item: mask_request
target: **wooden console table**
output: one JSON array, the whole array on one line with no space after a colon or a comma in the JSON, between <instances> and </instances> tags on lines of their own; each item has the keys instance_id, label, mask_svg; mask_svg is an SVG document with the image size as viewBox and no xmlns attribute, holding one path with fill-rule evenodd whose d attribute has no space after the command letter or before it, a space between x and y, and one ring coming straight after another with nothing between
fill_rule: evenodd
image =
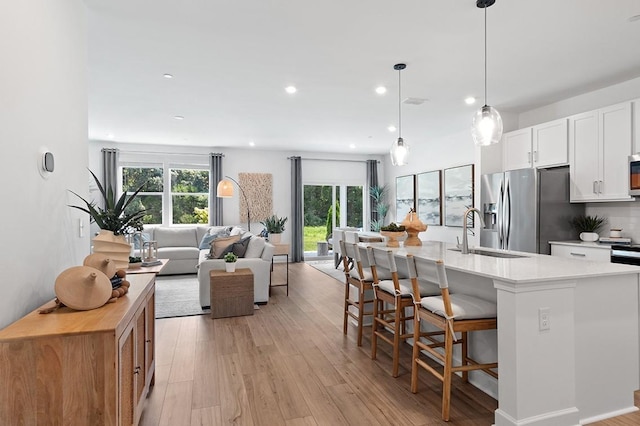
<instances>
[{"instance_id":1,"label":"wooden console table","mask_svg":"<svg viewBox=\"0 0 640 426\"><path fill-rule=\"evenodd\" d=\"M0 331L0 425L22 424L27 425L54 424L93 425L138 425L146 395L154 384L155 370L155 331L154 327L155 289L155 274L142 274L127 277L131 284L127 294L97 309L79 312L65 306L48 314L39 314L38 310L54 306L53 300Z\"/></svg>"},{"instance_id":2,"label":"wooden console table","mask_svg":"<svg viewBox=\"0 0 640 426\"><path fill-rule=\"evenodd\" d=\"M233 272L227 272L223 270L210 270L210 292L211 315L212 319L237 316L253 315L254 311L254 278L251 269L247 268L240 268Z\"/></svg>"}]
</instances>

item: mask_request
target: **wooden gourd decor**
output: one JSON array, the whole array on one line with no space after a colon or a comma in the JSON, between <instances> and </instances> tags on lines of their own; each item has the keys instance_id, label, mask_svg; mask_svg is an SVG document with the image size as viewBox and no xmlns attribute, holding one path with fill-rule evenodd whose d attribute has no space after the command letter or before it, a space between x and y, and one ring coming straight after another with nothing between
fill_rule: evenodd
<instances>
[{"instance_id":1,"label":"wooden gourd decor","mask_svg":"<svg viewBox=\"0 0 640 426\"><path fill-rule=\"evenodd\" d=\"M409 212L401 224L404 226L408 236L404 243L404 246L422 246L422 242L418 237L418 233L426 231L428 226L419 219L417 214L414 209L410 209Z\"/></svg>"},{"instance_id":2,"label":"wooden gourd decor","mask_svg":"<svg viewBox=\"0 0 640 426\"><path fill-rule=\"evenodd\" d=\"M103 306L111 298L112 292L111 280L104 273L97 269L89 266L77 266L69 268L64 271L56 278L55 285L55 292L57 297L61 303L73 309L80 310L91 310Z\"/></svg>"}]
</instances>

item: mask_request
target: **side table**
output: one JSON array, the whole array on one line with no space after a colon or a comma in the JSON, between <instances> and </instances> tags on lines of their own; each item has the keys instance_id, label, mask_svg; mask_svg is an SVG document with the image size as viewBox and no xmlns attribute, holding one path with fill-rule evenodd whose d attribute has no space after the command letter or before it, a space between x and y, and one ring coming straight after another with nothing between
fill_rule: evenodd
<instances>
[{"instance_id":1,"label":"side table","mask_svg":"<svg viewBox=\"0 0 640 426\"><path fill-rule=\"evenodd\" d=\"M286 293L288 297L289 273L288 266L289 262L289 258L290 244L273 244L275 248L271 263L271 271L273 271L274 265L274 258L277 256L286 256L286 283L272 284L272 277L270 273L270 280L269 295L271 295L271 288L273 287L286 286Z\"/></svg>"},{"instance_id":2,"label":"side table","mask_svg":"<svg viewBox=\"0 0 640 426\"><path fill-rule=\"evenodd\" d=\"M210 270L211 319L238 316L253 315L254 311L254 282L252 270L248 268L240 268L233 272L227 272L224 270Z\"/></svg>"}]
</instances>

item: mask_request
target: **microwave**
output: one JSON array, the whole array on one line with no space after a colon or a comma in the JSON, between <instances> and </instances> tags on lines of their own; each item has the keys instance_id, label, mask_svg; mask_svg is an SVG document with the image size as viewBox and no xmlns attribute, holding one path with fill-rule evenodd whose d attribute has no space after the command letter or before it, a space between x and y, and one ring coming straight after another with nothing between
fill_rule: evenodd
<instances>
[{"instance_id":1,"label":"microwave","mask_svg":"<svg viewBox=\"0 0 640 426\"><path fill-rule=\"evenodd\" d=\"M632 196L640 196L640 154L629 155L629 194Z\"/></svg>"}]
</instances>

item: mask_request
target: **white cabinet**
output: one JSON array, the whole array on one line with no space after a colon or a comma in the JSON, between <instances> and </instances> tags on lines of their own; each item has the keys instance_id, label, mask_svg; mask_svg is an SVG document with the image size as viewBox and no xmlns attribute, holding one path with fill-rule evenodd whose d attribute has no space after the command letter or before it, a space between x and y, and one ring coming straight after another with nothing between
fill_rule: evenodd
<instances>
[{"instance_id":1,"label":"white cabinet","mask_svg":"<svg viewBox=\"0 0 640 426\"><path fill-rule=\"evenodd\" d=\"M532 160L531 146L532 138L532 131L531 127L506 133L503 136L503 156L504 170L506 171L532 167Z\"/></svg>"},{"instance_id":2,"label":"white cabinet","mask_svg":"<svg viewBox=\"0 0 640 426\"><path fill-rule=\"evenodd\" d=\"M632 110L633 108L633 146L632 153L640 153L640 99L633 100Z\"/></svg>"},{"instance_id":3,"label":"white cabinet","mask_svg":"<svg viewBox=\"0 0 640 426\"><path fill-rule=\"evenodd\" d=\"M584 260L595 261L610 262L611 253L610 248L604 247L591 247L577 243L574 245L564 245L551 243L551 255L560 257Z\"/></svg>"},{"instance_id":4,"label":"white cabinet","mask_svg":"<svg viewBox=\"0 0 640 426\"><path fill-rule=\"evenodd\" d=\"M534 167L546 167L564 165L568 163L568 139L567 120L566 118L506 133L503 137L503 154L504 170L513 170Z\"/></svg>"},{"instance_id":5,"label":"white cabinet","mask_svg":"<svg viewBox=\"0 0 640 426\"><path fill-rule=\"evenodd\" d=\"M565 118L549 122L534 126L532 130L533 161L534 167L547 167L564 165L568 164L568 120Z\"/></svg>"},{"instance_id":6,"label":"white cabinet","mask_svg":"<svg viewBox=\"0 0 640 426\"><path fill-rule=\"evenodd\" d=\"M595 201L628 201L633 200L628 193L628 179L627 166L628 156L631 152L632 141L631 128L631 103L628 102L576 115L569 118L569 157L571 179L570 196L572 202Z\"/></svg>"}]
</instances>

